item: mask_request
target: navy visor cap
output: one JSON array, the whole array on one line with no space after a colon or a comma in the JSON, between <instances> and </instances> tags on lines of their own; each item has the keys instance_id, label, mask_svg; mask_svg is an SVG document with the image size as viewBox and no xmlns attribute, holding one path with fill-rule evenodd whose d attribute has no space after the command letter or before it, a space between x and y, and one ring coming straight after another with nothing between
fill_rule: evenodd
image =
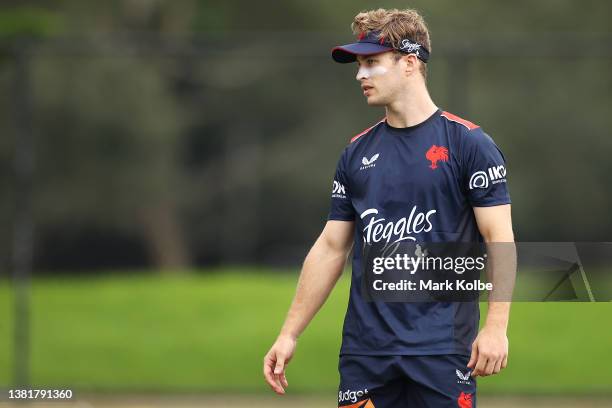
<instances>
[{"instance_id":1,"label":"navy visor cap","mask_svg":"<svg viewBox=\"0 0 612 408\"><path fill-rule=\"evenodd\" d=\"M347 63L356 62L356 55L371 55L393 50L394 48L390 42L386 41L384 37L379 37L379 32L375 31L371 31L367 33L361 33L358 37L358 41L354 43L333 47L332 52L332 58L339 63ZM413 53L424 62L427 62L429 55L429 51L421 45L410 39L403 39L400 44L397 50L405 53Z\"/></svg>"}]
</instances>

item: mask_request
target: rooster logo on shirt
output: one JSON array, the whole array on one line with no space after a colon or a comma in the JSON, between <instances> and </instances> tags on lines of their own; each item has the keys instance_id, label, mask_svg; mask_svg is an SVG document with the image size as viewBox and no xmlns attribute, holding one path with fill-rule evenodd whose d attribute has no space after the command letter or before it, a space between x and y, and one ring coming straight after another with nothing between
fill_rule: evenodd
<instances>
[{"instance_id":1,"label":"rooster logo on shirt","mask_svg":"<svg viewBox=\"0 0 612 408\"><path fill-rule=\"evenodd\" d=\"M433 170L437 168L437 162L440 161L448 162L448 149L443 146L432 145L426 153L425 158L431 162L430 168Z\"/></svg>"}]
</instances>

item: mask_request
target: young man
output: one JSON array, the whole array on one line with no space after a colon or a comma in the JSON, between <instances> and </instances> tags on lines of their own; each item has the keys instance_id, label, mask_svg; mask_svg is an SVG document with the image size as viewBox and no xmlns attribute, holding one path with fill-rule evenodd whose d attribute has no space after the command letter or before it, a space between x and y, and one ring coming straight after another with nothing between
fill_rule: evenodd
<instances>
[{"instance_id":1,"label":"young man","mask_svg":"<svg viewBox=\"0 0 612 408\"><path fill-rule=\"evenodd\" d=\"M357 14L352 26L358 42L334 48L331 56L339 63L358 62L357 77L369 106L385 106L386 117L352 138L340 157L334 179L330 213L324 229L305 259L296 294L278 338L264 359L264 376L274 391L282 395L288 385L284 370L295 350L297 339L324 302L341 274L354 241L353 270L349 303L345 319L339 365L340 378L338 405L353 408L442 407L476 407L476 377L496 374L507 365L508 343L506 334L510 302L490 302L486 322L477 336L479 313L477 302L386 302L365 300L361 290L363 246L372 243L391 243L409 240L423 242L513 242L509 195L505 178L504 157L490 137L477 125L438 108L433 102L426 87L426 66L431 48L428 30L421 16L414 10L380 9Z\"/></svg>"}]
</instances>

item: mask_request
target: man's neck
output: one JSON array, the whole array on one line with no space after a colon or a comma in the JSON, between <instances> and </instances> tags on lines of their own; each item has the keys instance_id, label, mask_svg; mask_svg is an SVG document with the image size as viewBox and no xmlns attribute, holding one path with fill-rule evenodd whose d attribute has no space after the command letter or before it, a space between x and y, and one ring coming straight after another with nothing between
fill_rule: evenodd
<instances>
[{"instance_id":1,"label":"man's neck","mask_svg":"<svg viewBox=\"0 0 612 408\"><path fill-rule=\"evenodd\" d=\"M429 118L438 108L432 100L426 88L423 84L417 92L409 93L404 94L401 99L396 100L390 104L385 106L387 122L390 126L399 128L415 126Z\"/></svg>"}]
</instances>

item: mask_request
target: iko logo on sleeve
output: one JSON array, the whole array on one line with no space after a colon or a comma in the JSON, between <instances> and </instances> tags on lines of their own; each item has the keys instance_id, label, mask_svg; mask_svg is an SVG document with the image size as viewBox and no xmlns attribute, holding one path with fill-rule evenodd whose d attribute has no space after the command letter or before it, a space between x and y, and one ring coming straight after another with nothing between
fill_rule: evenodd
<instances>
[{"instance_id":1,"label":"iko logo on sleeve","mask_svg":"<svg viewBox=\"0 0 612 408\"><path fill-rule=\"evenodd\" d=\"M488 168L486 172L481 170L482 171L477 171L472 174L469 181L469 189L481 188L485 189L489 187L489 185L499 183L506 182L506 169L504 165L497 166L493 166Z\"/></svg>"}]
</instances>

